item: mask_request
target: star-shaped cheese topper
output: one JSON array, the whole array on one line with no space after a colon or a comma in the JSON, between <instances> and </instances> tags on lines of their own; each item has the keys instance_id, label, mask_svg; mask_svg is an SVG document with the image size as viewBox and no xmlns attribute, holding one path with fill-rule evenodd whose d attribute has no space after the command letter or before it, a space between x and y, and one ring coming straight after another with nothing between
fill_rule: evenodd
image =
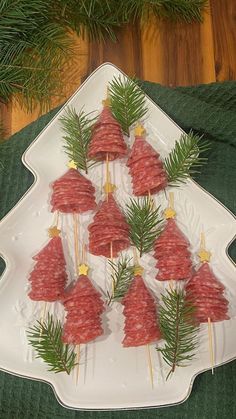
<instances>
[{"instance_id":1,"label":"star-shaped cheese topper","mask_svg":"<svg viewBox=\"0 0 236 419\"><path fill-rule=\"evenodd\" d=\"M146 132L145 128L142 126L144 125L138 124L137 127L136 127L134 132L135 136L143 136Z\"/></svg>"},{"instance_id":2,"label":"star-shaped cheese topper","mask_svg":"<svg viewBox=\"0 0 236 419\"><path fill-rule=\"evenodd\" d=\"M111 103L110 99L108 96L106 99L102 101L102 105L105 107L110 107Z\"/></svg>"},{"instance_id":3,"label":"star-shaped cheese topper","mask_svg":"<svg viewBox=\"0 0 236 419\"><path fill-rule=\"evenodd\" d=\"M113 184L109 182L106 182L104 185L104 191L106 194L111 193L112 193L116 190L116 186Z\"/></svg>"},{"instance_id":4,"label":"star-shaped cheese topper","mask_svg":"<svg viewBox=\"0 0 236 419\"><path fill-rule=\"evenodd\" d=\"M54 227L50 227L48 230L48 234L50 238L57 237L60 235L61 231L61 230L58 229L57 226L52 226Z\"/></svg>"},{"instance_id":5,"label":"star-shaped cheese topper","mask_svg":"<svg viewBox=\"0 0 236 419\"><path fill-rule=\"evenodd\" d=\"M173 210L173 209L169 207L165 209L164 214L164 215L166 219L174 218L176 214L175 210Z\"/></svg>"},{"instance_id":6,"label":"star-shaped cheese topper","mask_svg":"<svg viewBox=\"0 0 236 419\"><path fill-rule=\"evenodd\" d=\"M74 160L70 160L67 165L68 167L73 169L77 169L77 166Z\"/></svg>"},{"instance_id":7,"label":"star-shaped cheese topper","mask_svg":"<svg viewBox=\"0 0 236 419\"><path fill-rule=\"evenodd\" d=\"M89 268L86 264L82 263L84 264L79 265L79 275L87 275L88 273Z\"/></svg>"},{"instance_id":8,"label":"star-shaped cheese topper","mask_svg":"<svg viewBox=\"0 0 236 419\"><path fill-rule=\"evenodd\" d=\"M202 263L207 262L209 262L211 257L211 253L205 249L205 237L204 233L201 233L201 238L200 251L198 253L199 258Z\"/></svg>"},{"instance_id":9,"label":"star-shaped cheese topper","mask_svg":"<svg viewBox=\"0 0 236 419\"><path fill-rule=\"evenodd\" d=\"M144 269L143 267L139 265L135 265L134 270L134 276L142 275L143 271L144 273Z\"/></svg>"},{"instance_id":10,"label":"star-shaped cheese topper","mask_svg":"<svg viewBox=\"0 0 236 419\"><path fill-rule=\"evenodd\" d=\"M169 206L165 209L164 214L165 218L167 219L174 218L176 215L176 213L174 209L174 196L173 192L170 192L169 195Z\"/></svg>"}]
</instances>

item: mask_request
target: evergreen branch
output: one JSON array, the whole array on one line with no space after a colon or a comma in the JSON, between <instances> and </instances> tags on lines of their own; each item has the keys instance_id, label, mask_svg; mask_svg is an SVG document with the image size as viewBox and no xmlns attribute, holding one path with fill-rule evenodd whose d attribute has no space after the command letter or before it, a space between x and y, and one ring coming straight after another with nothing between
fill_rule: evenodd
<instances>
[{"instance_id":1,"label":"evergreen branch","mask_svg":"<svg viewBox=\"0 0 236 419\"><path fill-rule=\"evenodd\" d=\"M121 259L116 263L110 260L109 259L109 263L112 269L112 274L111 274L113 285L113 293L110 297L109 295L108 305L113 301L117 301L121 300L128 290L133 278L134 272L134 266L130 264L130 260L132 260L125 257Z\"/></svg>"},{"instance_id":2,"label":"evergreen branch","mask_svg":"<svg viewBox=\"0 0 236 419\"><path fill-rule=\"evenodd\" d=\"M200 153L207 151L210 147L208 141L204 141L202 138L190 131L190 134L182 134L180 140L175 142L175 146L168 156L164 161L164 166L168 176L168 182L170 186L177 186L182 183L185 183L188 178L198 172L198 170L201 166L207 162L207 158L200 156Z\"/></svg>"},{"instance_id":3,"label":"evergreen branch","mask_svg":"<svg viewBox=\"0 0 236 419\"><path fill-rule=\"evenodd\" d=\"M130 229L130 239L132 244L138 249L140 253L140 258L143 254L152 250L154 242L157 237L161 232L160 224L162 220L159 213L160 207L155 209L153 205L153 201L148 197L144 197L146 198L135 200L130 198L130 202L127 206L126 211L126 216Z\"/></svg>"},{"instance_id":4,"label":"evergreen branch","mask_svg":"<svg viewBox=\"0 0 236 419\"><path fill-rule=\"evenodd\" d=\"M173 20L182 20L188 23L195 21L202 22L202 12L207 4L207 0L139 0L141 1L133 0L127 0L125 5L127 17L129 15L132 20L140 19L142 23L147 22L148 18L152 15L154 15L158 18L165 18Z\"/></svg>"},{"instance_id":5,"label":"evergreen branch","mask_svg":"<svg viewBox=\"0 0 236 419\"><path fill-rule=\"evenodd\" d=\"M193 322L194 308L190 303L185 301L184 291L167 290L167 294L162 296L162 302L159 313L159 323L162 336L165 340L165 345L161 348L157 348L157 351L161 352L164 360L171 368L166 378L167 380L178 366L185 366L188 361L192 360L195 355L194 352L197 346L197 340L198 326Z\"/></svg>"},{"instance_id":6,"label":"evergreen branch","mask_svg":"<svg viewBox=\"0 0 236 419\"><path fill-rule=\"evenodd\" d=\"M124 133L129 136L129 130L132 125L141 119L145 116L148 110L146 103L145 95L136 82L132 79L126 78L120 76L118 77L114 77L113 79L109 84L109 95L111 103L111 109L114 116L120 124Z\"/></svg>"},{"instance_id":7,"label":"evergreen branch","mask_svg":"<svg viewBox=\"0 0 236 419\"><path fill-rule=\"evenodd\" d=\"M90 167L96 163L88 158L88 150L91 137L92 128L96 118L90 118L91 113L86 114L82 109L78 115L74 108L68 108L65 115L59 119L62 124L62 128L66 135L63 137L66 143L65 148L66 152L70 159L74 161L79 169L84 170L87 174Z\"/></svg>"},{"instance_id":8,"label":"evergreen branch","mask_svg":"<svg viewBox=\"0 0 236 419\"><path fill-rule=\"evenodd\" d=\"M76 353L72 350L68 344L63 344L61 339L62 335L62 328L61 324L59 320L54 320L52 315L48 314L46 321L37 321L37 324L29 329L27 332L29 342L37 352L37 358L42 358L44 362L48 364L49 368L49 372L50 371L57 373L65 371L69 375L72 370L76 365Z\"/></svg>"}]
</instances>

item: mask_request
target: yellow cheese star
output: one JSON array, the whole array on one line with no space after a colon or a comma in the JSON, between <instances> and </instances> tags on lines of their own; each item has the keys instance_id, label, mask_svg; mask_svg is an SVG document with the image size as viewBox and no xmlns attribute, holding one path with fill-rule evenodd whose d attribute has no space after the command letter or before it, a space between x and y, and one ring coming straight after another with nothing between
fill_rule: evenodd
<instances>
[{"instance_id":1,"label":"yellow cheese star","mask_svg":"<svg viewBox=\"0 0 236 419\"><path fill-rule=\"evenodd\" d=\"M70 160L72 161L69 161L67 165L68 167L73 169L77 169L77 166L74 160Z\"/></svg>"},{"instance_id":2,"label":"yellow cheese star","mask_svg":"<svg viewBox=\"0 0 236 419\"><path fill-rule=\"evenodd\" d=\"M164 211L164 215L166 219L174 218L176 214L176 213L172 208L168 208Z\"/></svg>"},{"instance_id":3,"label":"yellow cheese star","mask_svg":"<svg viewBox=\"0 0 236 419\"><path fill-rule=\"evenodd\" d=\"M144 268L139 265L136 265L134 268L134 276L142 275L142 274L144 270Z\"/></svg>"},{"instance_id":4,"label":"yellow cheese star","mask_svg":"<svg viewBox=\"0 0 236 419\"><path fill-rule=\"evenodd\" d=\"M50 238L57 237L60 235L61 231L62 230L60 230L55 226L52 227L48 229L48 234Z\"/></svg>"},{"instance_id":5,"label":"yellow cheese star","mask_svg":"<svg viewBox=\"0 0 236 419\"><path fill-rule=\"evenodd\" d=\"M106 99L102 101L103 106L106 107L110 107L111 103L110 104L110 99L107 97Z\"/></svg>"},{"instance_id":6,"label":"yellow cheese star","mask_svg":"<svg viewBox=\"0 0 236 419\"><path fill-rule=\"evenodd\" d=\"M88 273L89 268L86 264L82 264L80 265L79 266L79 275L87 275Z\"/></svg>"},{"instance_id":7,"label":"yellow cheese star","mask_svg":"<svg viewBox=\"0 0 236 419\"><path fill-rule=\"evenodd\" d=\"M144 127L140 124L135 128L135 136L141 136L145 134L146 132Z\"/></svg>"},{"instance_id":8,"label":"yellow cheese star","mask_svg":"<svg viewBox=\"0 0 236 419\"><path fill-rule=\"evenodd\" d=\"M109 182L106 182L103 188L104 188L104 191L107 195L107 193L111 193L115 191L116 190L116 186L113 184Z\"/></svg>"},{"instance_id":9,"label":"yellow cheese star","mask_svg":"<svg viewBox=\"0 0 236 419\"><path fill-rule=\"evenodd\" d=\"M209 262L211 257L211 253L203 249L204 250L200 250L198 254L199 257L201 262Z\"/></svg>"}]
</instances>

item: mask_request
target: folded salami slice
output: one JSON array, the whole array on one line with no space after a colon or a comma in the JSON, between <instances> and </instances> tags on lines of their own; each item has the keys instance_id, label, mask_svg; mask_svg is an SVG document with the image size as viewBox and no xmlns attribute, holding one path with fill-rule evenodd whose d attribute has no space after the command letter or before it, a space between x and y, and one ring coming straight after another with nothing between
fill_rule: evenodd
<instances>
[{"instance_id":1,"label":"folded salami slice","mask_svg":"<svg viewBox=\"0 0 236 419\"><path fill-rule=\"evenodd\" d=\"M130 246L129 233L129 228L124 216L117 204L111 192L109 193L107 198L104 199L94 217L92 223L88 226L89 236L89 250L92 254L100 256L110 257L111 253L111 242L112 244L113 257L117 257L120 251L124 250Z\"/></svg>"},{"instance_id":2,"label":"folded salami slice","mask_svg":"<svg viewBox=\"0 0 236 419\"><path fill-rule=\"evenodd\" d=\"M154 244L154 256L157 260L156 266L159 270L156 279L161 281L170 280L179 280L190 279L192 272L192 262L190 257L190 253L188 249L189 245L189 241L187 239L177 226L175 220L172 218L168 219L163 231L159 237L156 240Z\"/></svg>"},{"instance_id":3,"label":"folded salami slice","mask_svg":"<svg viewBox=\"0 0 236 419\"><path fill-rule=\"evenodd\" d=\"M122 343L124 347L132 347L144 345L156 341L160 339L160 331L157 322L157 317L155 301L140 275L136 275L133 280L129 289L122 301L124 308L123 313L125 316L125 323L124 330L125 336Z\"/></svg>"},{"instance_id":4,"label":"folded salami slice","mask_svg":"<svg viewBox=\"0 0 236 419\"><path fill-rule=\"evenodd\" d=\"M165 171L161 160L159 155L153 148L145 139L143 136L136 135L135 140L128 159L127 164L129 168L129 172L132 178L133 191L134 195L139 196L145 195L154 194L165 188L167 185L167 176Z\"/></svg>"},{"instance_id":5,"label":"folded salami slice","mask_svg":"<svg viewBox=\"0 0 236 419\"><path fill-rule=\"evenodd\" d=\"M87 343L95 339L103 334L101 315L104 311L104 304L100 293L94 287L87 275L80 275L74 285L69 287L65 292L62 299L66 312L66 318L63 330L63 334L62 338L63 342L77 345Z\"/></svg>"},{"instance_id":6,"label":"folded salami slice","mask_svg":"<svg viewBox=\"0 0 236 419\"><path fill-rule=\"evenodd\" d=\"M127 153L127 148L123 137L121 128L117 120L113 116L109 107L105 105L102 111L98 120L94 126L91 140L89 145L89 149L88 156L92 159L100 161L104 161L108 157L110 161L120 158L124 157Z\"/></svg>"},{"instance_id":7,"label":"folded salami slice","mask_svg":"<svg viewBox=\"0 0 236 419\"><path fill-rule=\"evenodd\" d=\"M193 275L187 284L186 289L186 299L192 302L196 310L194 314L195 318L198 323L204 323L208 322L208 317L213 322L221 321L229 319L228 313L228 303L227 299L223 295L224 290L224 286L220 282L215 276L212 271L208 263L204 262L200 267Z\"/></svg>"},{"instance_id":8,"label":"folded salami slice","mask_svg":"<svg viewBox=\"0 0 236 419\"><path fill-rule=\"evenodd\" d=\"M96 208L95 198L94 194L95 190L90 180L87 179L75 169L70 168L65 174L52 183L52 195L51 200L52 212L59 211L63 213L82 213Z\"/></svg>"},{"instance_id":9,"label":"folded salami slice","mask_svg":"<svg viewBox=\"0 0 236 419\"><path fill-rule=\"evenodd\" d=\"M53 237L43 249L37 254L33 258L36 262L35 266L30 274L29 279L31 283L31 290L28 295L32 300L39 301L53 302L61 299L67 280L67 276L65 268L66 263L65 260L62 245L61 238L59 237Z\"/></svg>"}]
</instances>

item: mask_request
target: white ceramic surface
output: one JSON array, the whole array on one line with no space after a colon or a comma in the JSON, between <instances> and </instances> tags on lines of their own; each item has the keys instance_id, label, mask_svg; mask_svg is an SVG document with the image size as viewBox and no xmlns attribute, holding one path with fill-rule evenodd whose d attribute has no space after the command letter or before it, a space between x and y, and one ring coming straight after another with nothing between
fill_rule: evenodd
<instances>
[{"instance_id":1,"label":"white ceramic surface","mask_svg":"<svg viewBox=\"0 0 236 419\"><path fill-rule=\"evenodd\" d=\"M45 381L51 384L60 403L67 407L78 409L124 409L163 406L182 402L189 396L195 376L210 367L206 326L202 326L199 336L200 346L196 357L187 368L178 368L171 379L165 380L168 369L155 350L155 345L150 345L154 370L154 388L151 387L145 347L124 349L121 344L123 320L121 305L114 303L104 317L105 336L90 344L82 346L82 350L79 383L75 386L75 375L57 374L49 373L45 364L40 360L36 360L32 349L28 346L25 331L40 315L43 305L31 301L27 296L28 286L28 276L33 264L31 257L48 242L47 229L54 219L49 207L50 183L66 171L67 157L63 150L62 133L59 120L69 105L80 111L82 107L86 111L101 110L101 102L106 94L107 83L116 75L123 74L111 64L104 64L91 75L34 141L23 156L23 162L33 173L36 179L28 192L0 223L0 253L6 262L6 269L0 281L0 304L1 308L0 327L1 344L0 349L0 368L14 374ZM226 295L230 302L230 311L231 319L214 325L214 333L216 366L236 358L236 317L235 298L236 294L235 267L227 254L227 247L236 235L236 222L234 216L226 208L194 182L190 180L185 186L175 189L175 199L178 224L190 240L192 253L197 251L200 233L203 228L207 238L207 246L213 255L211 264L214 271L226 288ZM182 133L179 127L157 106L147 97L149 115L145 123L148 133L148 141L165 157ZM130 182L124 162L118 161L111 164L112 177L118 187L116 197L122 206L128 200L131 193ZM60 224L70 280L75 279L71 216L62 216ZM106 292L110 286L106 259L88 255L88 261L91 267L90 276L100 289ZM166 285L153 280L156 273L154 260L151 255L144 255L141 262L145 269L144 279L158 297ZM100 164L92 169L89 176L96 187L98 201L101 196L101 188L104 178L104 167ZM80 216L80 232L82 240L87 240L86 228L92 217L92 213ZM49 305L51 312L63 318L63 310L57 302ZM165 209L167 203L164 193L159 193L154 200Z\"/></svg>"}]
</instances>

